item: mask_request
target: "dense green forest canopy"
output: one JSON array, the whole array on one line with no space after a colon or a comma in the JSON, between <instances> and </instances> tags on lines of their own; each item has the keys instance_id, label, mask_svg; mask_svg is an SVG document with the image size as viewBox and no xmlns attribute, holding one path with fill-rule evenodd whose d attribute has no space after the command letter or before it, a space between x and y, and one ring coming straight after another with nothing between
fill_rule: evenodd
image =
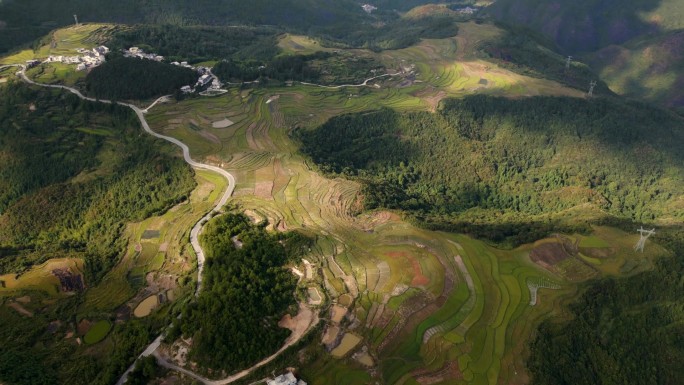
<instances>
[{"instance_id":1,"label":"dense green forest canopy","mask_svg":"<svg viewBox=\"0 0 684 385\"><path fill-rule=\"evenodd\" d=\"M50 96L41 92L42 99L35 103L30 98L36 94L26 87L0 88L0 150L0 215L4 213L11 204L25 194L54 183L63 182L83 171L93 167L98 163L96 155L107 137L93 135L78 129L77 124L82 122L74 121L71 127L67 126L70 117L62 114L59 110L45 111L37 109ZM101 122L104 126L109 123L104 118ZM69 105L70 110L74 105Z\"/></svg>"},{"instance_id":2,"label":"dense green forest canopy","mask_svg":"<svg viewBox=\"0 0 684 385\"><path fill-rule=\"evenodd\" d=\"M3 191L3 210L0 216L0 246L4 251L0 259L0 273L15 272L50 257L67 255L85 257L89 279L96 280L112 267L124 247L120 236L124 223L139 220L164 211L187 197L195 185L192 170L180 159L166 154L154 140L142 134L135 116L125 107L83 101L70 93L43 89L37 90L18 83L0 89L0 153L5 160L0 165L2 183L14 187Z\"/></svg>"},{"instance_id":3,"label":"dense green forest canopy","mask_svg":"<svg viewBox=\"0 0 684 385\"><path fill-rule=\"evenodd\" d=\"M265 27L233 27L229 28L213 26L189 26L141 24L116 32L107 44L114 50L127 49L133 46L137 46L148 52L153 52L163 56L169 61L187 61L191 63L230 58L248 60L269 60L278 54L277 39L278 29Z\"/></svg>"},{"instance_id":4,"label":"dense green forest canopy","mask_svg":"<svg viewBox=\"0 0 684 385\"><path fill-rule=\"evenodd\" d=\"M663 257L657 261L655 269L627 278L610 278L593 283L575 304L571 305L571 319L561 322L550 320L542 324L533 343L529 366L534 384L579 385L603 385L678 384L684 376L684 311L684 285L681 278L684 274L683 235L680 231L672 245L676 255Z\"/></svg>"},{"instance_id":5,"label":"dense green forest canopy","mask_svg":"<svg viewBox=\"0 0 684 385\"><path fill-rule=\"evenodd\" d=\"M70 339L64 338L68 328L62 325L53 333L50 324L55 320L74 321L76 316L78 306L83 300L83 295L79 295L63 298L55 304L51 301L32 317L26 317L14 311L0 311L0 343L4 347L0 353L0 380L7 384L18 385L50 385L58 383L80 385L109 385L114 384L162 325L166 326L167 320L161 319L132 320L124 324L116 324L110 334L112 343L105 346L99 345L95 352L87 347L80 347ZM0 298L0 307L7 308L6 298ZM35 300L50 299L38 297L37 293L31 293Z\"/></svg>"},{"instance_id":6,"label":"dense green forest canopy","mask_svg":"<svg viewBox=\"0 0 684 385\"><path fill-rule=\"evenodd\" d=\"M471 232L499 241L513 235L515 243L537 239L554 228L554 219L563 219L563 213L572 208L580 208L588 213L605 212L617 217L649 222L658 219L684 220L682 210L676 210L677 200L684 188L683 154L680 148L684 140L682 118L664 111L643 105L606 99L585 100L572 98L538 97L515 100L485 96L473 96L462 99L445 100L437 113L420 112L400 113L388 109L335 117L313 131L298 130L303 149L325 172L350 176L365 181L365 201L368 208L385 207L405 210L432 227ZM537 221L544 223L540 230L531 230L522 225Z\"/></svg>"},{"instance_id":7,"label":"dense green forest canopy","mask_svg":"<svg viewBox=\"0 0 684 385\"><path fill-rule=\"evenodd\" d=\"M359 2L352 0L286 0L274 2L270 0L257 0L246 2L239 0L174 0L170 1L152 0L143 1L125 0L114 3L108 0L68 0L57 2L42 0L4 0L0 5L0 52L7 51L19 45L28 43L48 33L52 29L73 23L73 15L77 14L81 22L108 22L132 24L174 25L171 29L141 26L142 33L126 34L125 40L136 37L136 45L145 43L159 50L176 45L167 37L162 37L158 40L155 32L177 34L177 27L200 26L230 27L214 30L217 34L225 36L236 25L264 27L313 35L336 43L373 48L397 48L415 42L418 36L427 37L444 34L450 29L446 21L428 18L417 21L402 20L396 12L383 6L376 12L370 15L363 11ZM217 41L216 36L193 41L190 37L206 36L206 28L180 28L189 35L185 42L194 42L201 46L207 41ZM199 50L184 43L181 48L191 53ZM228 46L238 40L230 37ZM195 60L195 55L187 55L190 59ZM183 51L169 55L183 55ZM416 1L416 6L427 1ZM199 49L206 52L215 48ZM243 37L249 34L242 30Z\"/></svg>"},{"instance_id":8,"label":"dense green forest canopy","mask_svg":"<svg viewBox=\"0 0 684 385\"><path fill-rule=\"evenodd\" d=\"M216 64L212 70L214 74L224 81L241 82L258 80L262 83L272 81L280 83L287 81L320 82L326 84L356 84L373 75L374 71L384 72L385 68L382 64L371 57L358 55L354 56L347 54L323 52L323 51L308 55L293 55L279 56L270 61L264 62L252 60L245 61L235 60L223 60Z\"/></svg>"},{"instance_id":9,"label":"dense green forest canopy","mask_svg":"<svg viewBox=\"0 0 684 385\"><path fill-rule=\"evenodd\" d=\"M115 56L106 62L90 71L85 80L88 94L102 99L115 100L145 99L173 93L185 85L194 85L199 77L196 71L184 67L148 60Z\"/></svg>"},{"instance_id":10,"label":"dense green forest canopy","mask_svg":"<svg viewBox=\"0 0 684 385\"><path fill-rule=\"evenodd\" d=\"M296 233L286 234L270 234L261 226L252 225L248 218L241 214L228 213L211 220L206 226L200 239L207 256L203 287L196 301L188 304L167 338L172 341L181 334L193 338L191 357L205 367L230 371L246 367L271 354L282 344L290 331L278 327L277 323L294 302L295 277L283 267L290 257L298 255L307 244L306 239Z\"/></svg>"},{"instance_id":11,"label":"dense green forest canopy","mask_svg":"<svg viewBox=\"0 0 684 385\"><path fill-rule=\"evenodd\" d=\"M22 83L10 83L0 88L0 171L7 188L3 188L3 209L0 215L0 274L19 272L35 263L54 257L83 257L86 261L86 276L89 286L111 268L126 247L120 235L125 223L139 220L164 211L185 197L195 186L192 171L183 161L166 153L166 147L142 134L135 117L127 108L83 101L71 93L27 86ZM148 342L169 321L155 316L114 325L107 344L100 345L93 353L92 347L80 346L65 336L81 316L85 292L55 299L39 291L31 291L33 303L23 305L35 311L31 318L14 311L0 311L0 379L3 383L28 385L61 383L106 385L114 383ZM6 309L11 298L0 298L0 308ZM95 317L107 317L99 313Z\"/></svg>"}]
</instances>

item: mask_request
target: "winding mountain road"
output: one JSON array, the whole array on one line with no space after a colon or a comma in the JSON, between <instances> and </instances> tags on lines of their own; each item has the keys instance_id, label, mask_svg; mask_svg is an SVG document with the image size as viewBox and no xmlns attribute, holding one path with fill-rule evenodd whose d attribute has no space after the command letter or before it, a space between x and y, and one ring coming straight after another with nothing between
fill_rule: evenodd
<instances>
[{"instance_id":1,"label":"winding mountain road","mask_svg":"<svg viewBox=\"0 0 684 385\"><path fill-rule=\"evenodd\" d=\"M132 104L121 102L116 102L116 104L131 108L137 116L144 130L149 134L155 137L169 142L181 148L184 159L192 168L207 170L220 174L228 181L228 186L221 198L214 208L195 224L190 233L190 239L192 247L197 257L198 271L197 286L195 294L197 296L201 289L205 259L205 255L199 243L199 235L203 227L207 220L220 211L232 195L235 187L235 179L233 175L222 168L194 161L191 157L189 147L178 139L157 133L151 129L144 116L145 113L156 104L162 102L168 98L168 96L162 96L155 101L148 107L144 110ZM41 87L64 89L78 96L79 98L90 101L111 104L112 101L88 97L84 95L78 90L71 87L60 85L54 85L38 83L28 78L25 73L26 67L23 65L13 65L21 68L17 74L21 77L24 82ZM1 69L9 66L0 67Z\"/></svg>"},{"instance_id":2,"label":"winding mountain road","mask_svg":"<svg viewBox=\"0 0 684 385\"><path fill-rule=\"evenodd\" d=\"M205 259L205 254L199 243L199 236L205 223L214 215L219 212L233 194L235 187L235 179L233 175L222 168L194 161L191 157L189 147L179 140L153 131L146 120L144 114L157 104L165 101L169 96L161 96L144 110L132 104L121 102L114 103L131 108L138 118L145 132L157 138L170 142L181 148L185 160L192 168L207 170L217 173L224 177L229 182L226 190L215 207L195 224L190 233L190 242L197 257L198 269L197 287L194 295L198 296L201 289ZM231 383L248 375L258 368L270 362L299 340L318 324L319 319L317 310L310 309L301 302L298 316L305 322L298 322L297 326L285 343L277 352L249 368L220 380L210 380L191 371L173 364L167 360L159 353L158 349L163 338L163 334L159 336L140 354L138 358L154 355L159 365L175 371L183 373L207 385L225 385ZM26 83L42 87L64 89L76 95L83 100L112 104L112 101L92 98L84 95L76 89L68 86L37 83L26 76L26 66L19 64L14 65L0 65L0 70L10 67L19 67L17 74ZM127 380L127 376L134 369L135 361L123 374L116 384L123 385Z\"/></svg>"},{"instance_id":3,"label":"winding mountain road","mask_svg":"<svg viewBox=\"0 0 684 385\"><path fill-rule=\"evenodd\" d=\"M338 89L348 87L364 87L368 86L368 82L380 78L390 76L390 77L395 76L401 73L388 73L384 74L365 79L363 83L357 84L348 84L332 86L305 82L299 82L300 84L305 85L331 89Z\"/></svg>"}]
</instances>

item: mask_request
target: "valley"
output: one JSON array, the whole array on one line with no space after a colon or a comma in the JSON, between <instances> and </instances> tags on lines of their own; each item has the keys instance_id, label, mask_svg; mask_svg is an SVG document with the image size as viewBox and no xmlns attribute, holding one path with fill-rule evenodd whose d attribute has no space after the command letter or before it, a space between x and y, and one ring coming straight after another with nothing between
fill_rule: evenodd
<instances>
[{"instance_id":1,"label":"valley","mask_svg":"<svg viewBox=\"0 0 684 385\"><path fill-rule=\"evenodd\" d=\"M317 81L271 79L229 86L223 96L146 96L144 100L103 100L86 93L86 75L51 63L25 71L22 63L45 52L26 50L1 59L0 76L11 86L96 109L100 113L124 117L130 140L149 141L149 151L173 159L184 180L165 179L146 191L153 197L182 186L182 194L134 217L121 217L105 269L92 276L92 254L72 252L78 248L50 243L27 257L1 243L0 325L15 325L0 335L3 345L10 342L10 334L30 335L26 329L45 330L21 341L50 362L36 377L8 377L8 383L53 383L81 377L80 383L103 383L145 381L218 384L259 384L290 366L309 384L529 384L536 379L557 380L541 354L556 357L565 353L540 341L558 341L557 325L581 322L575 303L587 300L597 281L604 286L605 297L629 303L618 289L628 280L654 282L666 271L678 271L678 230L684 219L680 155L675 148L681 137L682 117L652 107L618 100L605 88L592 100L579 84L517 62L515 68L483 52L506 32L489 22L459 21L453 37L425 38L406 46L374 51L358 47L325 47L321 40L298 33L278 34L276 44L282 55L308 55L332 51L346 62L332 69L327 58L311 64L324 75ZM106 142L93 150L87 171L75 170L58 182L75 186L110 175L117 142ZM120 28L88 24L58 30L59 39L86 46L101 42L102 33ZM0 380L22 368L41 367L24 349L0 357ZM11 196L0 220L21 222L10 215L32 192L51 187L49 181ZM634 251L636 223L659 227L643 253ZM120 135L87 119L76 130L88 139ZM145 377L134 361L141 353L157 361L156 379ZM634 132L657 123L660 134L656 141ZM654 162L629 162L625 156L655 156ZM556 53L551 62L563 68L563 57ZM243 343L261 333L259 343ZM35 239L49 239L48 228ZM682 353L672 342L670 355ZM110 365L95 362L113 356ZM598 115L608 117L593 126Z\"/></svg>"}]
</instances>

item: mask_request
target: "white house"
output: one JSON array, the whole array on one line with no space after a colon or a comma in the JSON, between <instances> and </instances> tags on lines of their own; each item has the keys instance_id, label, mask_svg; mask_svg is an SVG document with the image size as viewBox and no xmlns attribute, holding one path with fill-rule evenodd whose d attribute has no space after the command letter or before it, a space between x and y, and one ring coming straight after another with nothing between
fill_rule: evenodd
<instances>
[{"instance_id":1,"label":"white house","mask_svg":"<svg viewBox=\"0 0 684 385\"><path fill-rule=\"evenodd\" d=\"M193 91L191 87L188 85L184 86L182 86L180 90L184 93L191 93Z\"/></svg>"},{"instance_id":2,"label":"white house","mask_svg":"<svg viewBox=\"0 0 684 385\"><path fill-rule=\"evenodd\" d=\"M208 74L204 74L198 79L197 84L199 86L204 86L210 82L211 82L213 78L212 76Z\"/></svg>"},{"instance_id":3,"label":"white house","mask_svg":"<svg viewBox=\"0 0 684 385\"><path fill-rule=\"evenodd\" d=\"M378 8L370 4L365 4L361 6L365 12L369 14L373 12L375 10Z\"/></svg>"},{"instance_id":4,"label":"white house","mask_svg":"<svg viewBox=\"0 0 684 385\"><path fill-rule=\"evenodd\" d=\"M290 372L276 377L272 380L267 380L267 385L308 385L302 380L297 380L295 376Z\"/></svg>"},{"instance_id":5,"label":"white house","mask_svg":"<svg viewBox=\"0 0 684 385\"><path fill-rule=\"evenodd\" d=\"M97 56L106 54L110 51L108 47L104 46L98 46L92 50Z\"/></svg>"}]
</instances>

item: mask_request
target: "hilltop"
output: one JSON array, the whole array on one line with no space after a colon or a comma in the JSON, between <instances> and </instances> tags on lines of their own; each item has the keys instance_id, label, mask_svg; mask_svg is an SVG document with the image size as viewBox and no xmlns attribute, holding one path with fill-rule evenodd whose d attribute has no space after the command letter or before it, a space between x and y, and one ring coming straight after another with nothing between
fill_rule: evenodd
<instances>
[{"instance_id":1,"label":"hilltop","mask_svg":"<svg viewBox=\"0 0 684 385\"><path fill-rule=\"evenodd\" d=\"M524 26L538 32L551 39L564 50L570 53L590 52L614 44L622 44L636 37L655 34L684 28L684 8L679 0L658 0L654 1L632 0L587 0L569 1L527 0L498 0L486 11L504 23Z\"/></svg>"},{"instance_id":2,"label":"hilltop","mask_svg":"<svg viewBox=\"0 0 684 385\"><path fill-rule=\"evenodd\" d=\"M192 1L186 0L157 1L143 2L131 0L116 2L105 0L68 0L57 3L45 0L0 2L0 52L4 52L18 45L27 44L48 33L55 28L74 24L73 14L77 15L80 22L99 22L133 24L143 23L148 24L182 26L230 26L243 25L255 27L269 26L348 42L347 35L374 29L398 19L399 15L392 8L403 4L395 1L385 2L378 11L371 14L364 12L360 2L352 0L286 0L274 2L269 0L257 0L246 2L239 0ZM412 1L418 5L429 1Z\"/></svg>"},{"instance_id":3,"label":"hilltop","mask_svg":"<svg viewBox=\"0 0 684 385\"><path fill-rule=\"evenodd\" d=\"M563 53L574 55L589 63L614 92L628 97L640 99L668 107L681 108L684 104L679 90L684 82L684 73L682 47L682 33L684 29L684 8L679 0L661 0L653 1L585 0L566 2L557 2L542 0L498 0L485 12L505 24L531 30L555 44Z\"/></svg>"}]
</instances>

